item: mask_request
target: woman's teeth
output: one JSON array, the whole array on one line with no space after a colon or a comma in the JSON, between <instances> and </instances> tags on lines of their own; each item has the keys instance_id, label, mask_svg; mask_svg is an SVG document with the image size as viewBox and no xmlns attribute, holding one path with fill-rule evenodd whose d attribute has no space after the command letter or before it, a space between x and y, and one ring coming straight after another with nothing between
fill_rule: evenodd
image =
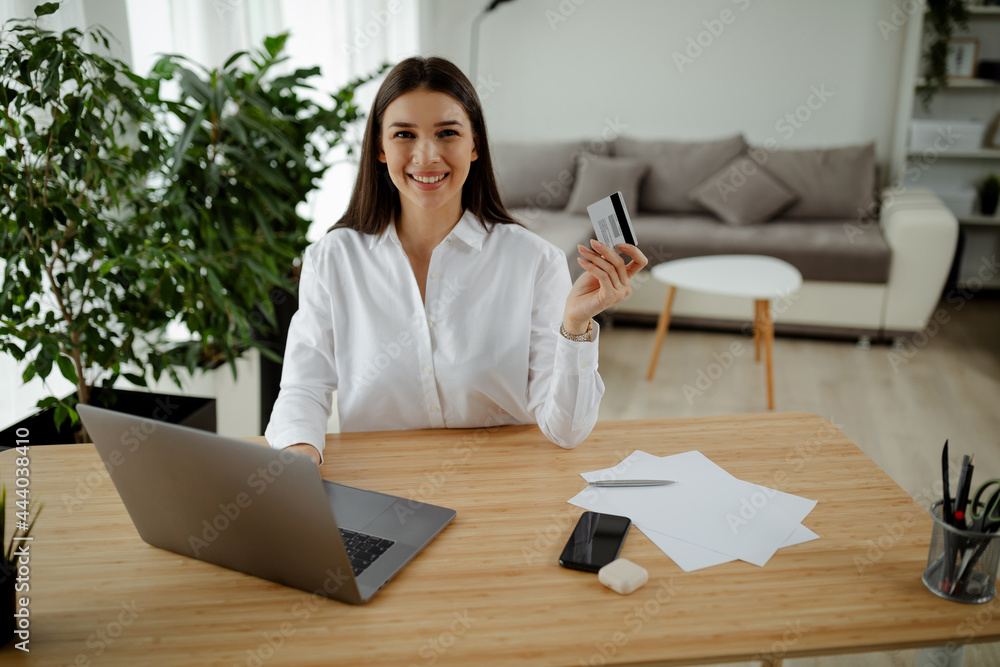
<instances>
[{"instance_id":1,"label":"woman's teeth","mask_svg":"<svg viewBox=\"0 0 1000 667\"><path fill-rule=\"evenodd\" d=\"M420 177L409 174L410 177L422 183L431 184L437 182L441 180L447 176L447 174L443 174L439 176L435 177Z\"/></svg>"}]
</instances>

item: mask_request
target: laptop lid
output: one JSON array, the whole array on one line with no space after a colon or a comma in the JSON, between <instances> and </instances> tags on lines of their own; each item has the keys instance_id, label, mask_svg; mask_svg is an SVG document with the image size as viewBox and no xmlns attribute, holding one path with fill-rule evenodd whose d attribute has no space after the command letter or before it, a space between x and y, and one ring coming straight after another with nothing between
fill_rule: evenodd
<instances>
[{"instance_id":1,"label":"laptop lid","mask_svg":"<svg viewBox=\"0 0 1000 667\"><path fill-rule=\"evenodd\" d=\"M370 597L378 588L361 594L318 470L309 456L225 437L203 431L80 404L76 407L142 540L153 546L337 600L358 604Z\"/></svg>"}]
</instances>

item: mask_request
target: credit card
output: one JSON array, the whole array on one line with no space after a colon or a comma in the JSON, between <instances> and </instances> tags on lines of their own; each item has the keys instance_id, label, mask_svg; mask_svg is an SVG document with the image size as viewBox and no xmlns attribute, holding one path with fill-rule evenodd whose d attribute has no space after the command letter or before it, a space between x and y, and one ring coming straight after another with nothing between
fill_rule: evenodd
<instances>
[{"instance_id":1,"label":"credit card","mask_svg":"<svg viewBox=\"0 0 1000 667\"><path fill-rule=\"evenodd\" d=\"M597 240L610 247L614 247L621 242L636 246L635 234L630 221L621 192L620 191L612 194L587 207L596 235Z\"/></svg>"}]
</instances>

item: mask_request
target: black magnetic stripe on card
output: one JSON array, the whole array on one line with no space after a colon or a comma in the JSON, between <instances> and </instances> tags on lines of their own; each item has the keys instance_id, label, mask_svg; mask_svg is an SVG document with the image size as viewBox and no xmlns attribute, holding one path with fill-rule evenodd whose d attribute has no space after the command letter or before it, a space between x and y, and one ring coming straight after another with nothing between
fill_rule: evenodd
<instances>
[{"instance_id":1,"label":"black magnetic stripe on card","mask_svg":"<svg viewBox=\"0 0 1000 667\"><path fill-rule=\"evenodd\" d=\"M621 198L617 192L610 196L611 202L616 216L619 221L619 225L626 243L632 245L636 245L630 229L630 221L625 211Z\"/></svg>"}]
</instances>

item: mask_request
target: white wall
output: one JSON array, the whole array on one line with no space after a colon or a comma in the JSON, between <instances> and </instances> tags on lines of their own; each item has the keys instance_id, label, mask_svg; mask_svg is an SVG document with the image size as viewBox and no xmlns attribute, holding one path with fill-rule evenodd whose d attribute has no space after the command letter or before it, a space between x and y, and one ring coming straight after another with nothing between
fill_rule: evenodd
<instances>
[{"instance_id":1,"label":"white wall","mask_svg":"<svg viewBox=\"0 0 1000 667\"><path fill-rule=\"evenodd\" d=\"M773 137L781 146L800 147L876 141L879 162L888 163L903 51L904 29L884 35L876 23L891 16L892 0L688 0L514 0L496 8L481 23L478 90L483 98L491 139L597 138L609 119L621 118L625 134L639 137L704 138L742 131L752 144ZM468 73L471 21L487 1L428 0L430 35L422 35L423 55L438 55L451 59ZM801 109L800 114L810 117L797 128L782 119L807 102L815 87L833 94L815 110ZM687 55L689 47L693 62L675 63L675 54ZM727 11L728 25L719 19Z\"/></svg>"}]
</instances>

